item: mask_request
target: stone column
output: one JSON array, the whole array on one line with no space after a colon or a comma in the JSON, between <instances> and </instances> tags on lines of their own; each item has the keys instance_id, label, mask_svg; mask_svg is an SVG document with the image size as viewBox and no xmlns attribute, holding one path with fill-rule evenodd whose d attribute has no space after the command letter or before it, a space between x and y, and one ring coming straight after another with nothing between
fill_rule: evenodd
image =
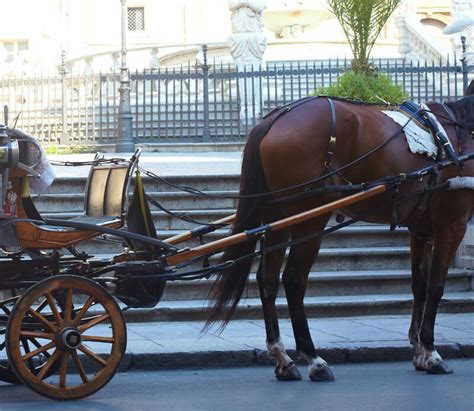
<instances>
[{"instance_id":1,"label":"stone column","mask_svg":"<svg viewBox=\"0 0 474 411\"><path fill-rule=\"evenodd\" d=\"M257 70L262 66L262 59L267 46L266 37L263 31L262 11L266 8L265 0L228 0L228 7L231 12L232 32L228 40L231 54L239 72ZM239 86L241 102L241 119L247 119L247 121L253 122L254 117L259 116L262 109L259 95L255 95L254 91L260 90L260 86L257 81L253 81L249 78L239 79ZM255 102L255 113L253 108Z\"/></svg>"}]
</instances>

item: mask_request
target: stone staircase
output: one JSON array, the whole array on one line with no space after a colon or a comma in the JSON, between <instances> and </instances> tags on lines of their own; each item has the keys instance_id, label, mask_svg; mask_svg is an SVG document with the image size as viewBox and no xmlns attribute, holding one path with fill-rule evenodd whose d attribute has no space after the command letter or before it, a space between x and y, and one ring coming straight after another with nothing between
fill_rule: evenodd
<instances>
[{"instance_id":1,"label":"stone staircase","mask_svg":"<svg viewBox=\"0 0 474 411\"><path fill-rule=\"evenodd\" d=\"M400 229L390 232L388 226L358 223L325 236L319 256L311 271L306 299L307 312L309 316L337 316L403 314L409 313L411 305L408 235L406 229ZM209 289L210 279L190 281L176 281L168 283L162 301L153 309L134 309L126 312L129 321L200 320L205 318L205 299ZM235 201L231 199L202 198L178 191L164 184L144 178L146 192L167 208L184 213L197 220L207 222L228 216L235 211ZM85 178L70 177L55 180L48 193L35 198L35 203L43 215L56 218L67 218L80 214L82 207ZM444 298L440 308L441 312L474 312L473 274L468 270L451 268ZM239 175L198 175L169 177L168 180L174 184L186 185L216 194L236 193L238 189ZM261 312L255 275L252 274L243 298L236 313L236 318L260 318ZM160 211L152 211L159 238L163 239L194 227L188 223L173 219ZM99 238L83 244L82 248L93 254L116 254L122 251L121 241L112 241ZM288 316L282 287L276 304L281 316ZM205 237L206 243L221 238L228 233L226 229L221 229ZM179 246L196 246L197 242L191 241ZM258 261L254 261L253 274L256 270Z\"/></svg>"}]
</instances>

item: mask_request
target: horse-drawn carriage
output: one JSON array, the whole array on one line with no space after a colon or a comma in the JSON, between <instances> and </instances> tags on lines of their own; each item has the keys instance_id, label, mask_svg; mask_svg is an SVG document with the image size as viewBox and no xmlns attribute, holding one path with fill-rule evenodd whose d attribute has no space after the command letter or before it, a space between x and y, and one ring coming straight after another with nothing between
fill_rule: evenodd
<instances>
[{"instance_id":1,"label":"horse-drawn carriage","mask_svg":"<svg viewBox=\"0 0 474 411\"><path fill-rule=\"evenodd\" d=\"M408 226L411 238L414 308L409 337L415 348L414 365L418 369L433 373L449 373L449 369L434 348L433 331L437 307L441 297L449 263L462 238L474 204L469 185L474 171L468 160L474 159L474 145L471 134L474 129L473 98L467 97L458 102L442 105L435 103L407 114L407 108L370 106L328 97L304 99L273 111L250 133L244 154L237 214L162 241L157 239L138 167L139 150L128 160L96 156L92 162L85 191L83 216L68 220L44 219L36 209L29 193L30 186L49 173L43 150L32 137L16 129L0 128L0 205L0 288L6 296L0 305L0 350L6 349L7 359L0 363L0 379L9 382L22 382L40 394L57 399L81 398L98 390L112 378L124 354L126 343L126 329L122 313L124 307L151 307L159 303L166 281L218 276L210 292L216 303L209 312L209 323L229 320L242 294L253 258L260 255L261 261L257 275L266 327L269 353L277 360L276 377L283 380L302 378L280 341L275 306L280 267L287 247L291 249L283 277L298 353L309 364L309 375L312 380L330 380L334 378L328 364L317 355L309 334L303 303L307 275L319 249L321 236L362 219ZM407 151L407 127L419 114L432 131L436 150L432 158ZM76 250L76 245L103 234L119 237L125 246L122 253L106 259L101 259ZM175 246L188 238L201 236L231 222L233 226L232 234L222 239L190 249ZM219 263L197 269L191 263L224 251ZM329 228L325 227L333 211L351 218ZM404 112L406 124L398 125L385 111ZM129 194L132 180L134 184L133 194Z\"/></svg>"}]
</instances>

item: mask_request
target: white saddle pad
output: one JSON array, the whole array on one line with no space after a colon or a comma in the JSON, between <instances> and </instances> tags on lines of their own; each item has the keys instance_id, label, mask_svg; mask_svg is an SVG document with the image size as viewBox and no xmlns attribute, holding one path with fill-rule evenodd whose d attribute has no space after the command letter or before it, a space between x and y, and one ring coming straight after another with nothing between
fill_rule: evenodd
<instances>
[{"instance_id":1,"label":"white saddle pad","mask_svg":"<svg viewBox=\"0 0 474 411\"><path fill-rule=\"evenodd\" d=\"M409 121L409 117L405 114L399 111L383 110L382 112L404 128L404 131L410 151L413 153L423 154L432 158L436 158L438 150L431 133L422 128L413 120ZM440 131L446 135L446 132L433 114L431 118L435 120ZM427 108L427 107L422 105L422 107Z\"/></svg>"}]
</instances>

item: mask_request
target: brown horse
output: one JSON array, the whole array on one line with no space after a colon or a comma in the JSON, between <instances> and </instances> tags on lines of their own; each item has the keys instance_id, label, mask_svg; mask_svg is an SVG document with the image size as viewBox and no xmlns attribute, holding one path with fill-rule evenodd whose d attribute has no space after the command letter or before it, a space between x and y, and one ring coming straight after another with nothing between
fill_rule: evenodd
<instances>
[{"instance_id":1,"label":"brown horse","mask_svg":"<svg viewBox=\"0 0 474 411\"><path fill-rule=\"evenodd\" d=\"M320 97L298 101L271 113L250 132L243 157L239 203L233 234L328 203L345 195L339 192L327 192L317 196L297 196L294 201L269 204L269 200L322 186L320 181L309 185L303 184L328 174L324 182L326 186L362 183L401 173L408 173L436 163L423 154L411 154L401 126L381 112L381 107L354 103L339 99ZM463 237L473 209L473 191L466 189L429 191L422 195L411 195L427 187L460 175L462 168L452 165L445 168L435 177L426 176L409 184L400 184L398 189L338 211L345 216L360 217L365 221L403 225L409 228L411 253L413 308L409 339L414 348L413 364L417 370L443 374L452 372L434 347L434 324L439 303L442 296L449 265ZM333 380L334 376L327 363L318 355L311 339L303 302L309 272L319 251L322 238L318 237L291 246L282 278L288 304L298 355L309 363L309 377L314 381ZM275 304L285 249L271 250L260 264L257 275L266 329L268 352L276 361L276 378L283 380L300 380L301 375L281 342ZM457 155L474 151L471 132L474 128L474 95L451 103L429 103L428 107L445 129ZM251 259L241 259L229 270L219 275L210 292L216 303L211 310L208 324L222 320L224 325L229 321L243 292L251 265ZM296 226L285 232L267 232L265 242L267 247L303 237L323 229L327 225L330 214ZM229 248L224 254L223 261L234 260L255 250L256 240ZM474 164L464 162L462 176L474 176ZM301 186L285 192L280 190L295 186ZM341 171L333 171L355 162ZM273 192L263 197L257 194Z\"/></svg>"}]
</instances>

